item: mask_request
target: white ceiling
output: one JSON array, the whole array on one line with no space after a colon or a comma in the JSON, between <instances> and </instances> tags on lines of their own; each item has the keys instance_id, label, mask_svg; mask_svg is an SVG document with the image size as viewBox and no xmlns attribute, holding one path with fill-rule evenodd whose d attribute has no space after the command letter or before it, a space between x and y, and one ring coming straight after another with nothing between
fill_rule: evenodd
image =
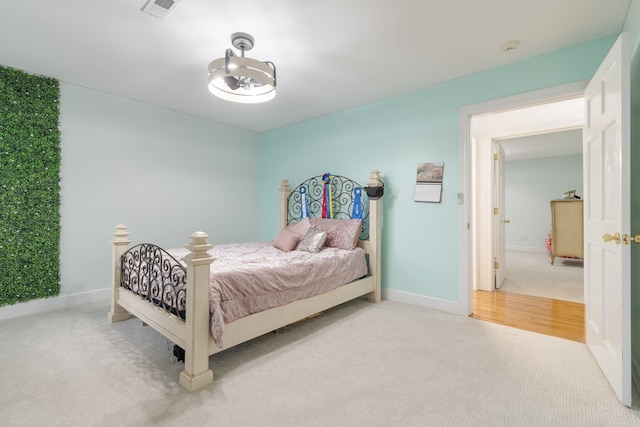
<instances>
[{"instance_id":1,"label":"white ceiling","mask_svg":"<svg viewBox=\"0 0 640 427\"><path fill-rule=\"evenodd\" d=\"M582 155L582 132L582 128L539 134L502 140L500 141L505 151L505 161L525 160L574 155Z\"/></svg>"},{"instance_id":2,"label":"white ceiling","mask_svg":"<svg viewBox=\"0 0 640 427\"><path fill-rule=\"evenodd\" d=\"M71 83L258 132L269 130L423 88L491 68L583 42L620 34L630 0L439 0L329 0L311 1L289 0L181 0L163 21L141 12L147 0L2 0L0 19L0 64L56 78ZM276 63L278 80L277 97L269 103L252 105L235 104L217 99L207 91L206 78L208 63L224 54L233 32L247 32L255 36L256 44L247 56ZM520 49L504 53L498 48L511 38L521 40Z\"/></svg>"}]
</instances>

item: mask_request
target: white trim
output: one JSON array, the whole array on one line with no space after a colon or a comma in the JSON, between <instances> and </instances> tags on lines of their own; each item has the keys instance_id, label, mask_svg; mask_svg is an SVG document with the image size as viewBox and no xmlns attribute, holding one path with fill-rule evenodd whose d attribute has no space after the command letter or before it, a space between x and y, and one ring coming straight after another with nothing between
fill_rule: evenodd
<instances>
[{"instance_id":1,"label":"white trim","mask_svg":"<svg viewBox=\"0 0 640 427\"><path fill-rule=\"evenodd\" d=\"M468 315L472 313L472 287L474 270L472 266L473 260L473 242L470 234L474 227L471 216L471 167L471 136L470 121L472 116L543 104L552 101L558 101L575 97L583 94L588 81L580 81L563 85L470 105L461 107L459 113L460 184L459 201L460 208L459 217L459 270L460 274L458 294L459 305L463 315Z\"/></svg>"},{"instance_id":2,"label":"white trim","mask_svg":"<svg viewBox=\"0 0 640 427\"><path fill-rule=\"evenodd\" d=\"M419 295L407 292L390 289L383 289L382 291L383 299L427 308L459 315L464 315L464 311L460 303L453 301L444 300L436 298Z\"/></svg>"},{"instance_id":3,"label":"white trim","mask_svg":"<svg viewBox=\"0 0 640 427\"><path fill-rule=\"evenodd\" d=\"M528 252L545 253L547 252L546 248L542 247L521 246L513 245L515 246L509 245L506 248L507 251L522 252Z\"/></svg>"},{"instance_id":4,"label":"white trim","mask_svg":"<svg viewBox=\"0 0 640 427\"><path fill-rule=\"evenodd\" d=\"M470 192L470 152L471 144L469 143L470 133L470 122L471 114L466 112L466 108L461 108L459 118L459 148L460 152L459 171L459 182L460 188L457 199L459 210L459 230L458 237L459 259L458 266L459 276L458 299L460 314L465 315L471 314L473 309L473 303L470 290L472 282L471 253L471 243Z\"/></svg>"},{"instance_id":5,"label":"white trim","mask_svg":"<svg viewBox=\"0 0 640 427\"><path fill-rule=\"evenodd\" d=\"M520 94L461 107L461 113L467 113L468 116L512 110L513 109L538 105L542 105L549 102L554 102L572 98L582 95L589 81L584 80L563 85Z\"/></svg>"},{"instance_id":6,"label":"white trim","mask_svg":"<svg viewBox=\"0 0 640 427\"><path fill-rule=\"evenodd\" d=\"M23 303L1 307L0 310L0 320L4 320L28 315L39 314L46 312L66 309L91 303L102 302L108 304L110 297L110 288L54 297L43 299L33 300Z\"/></svg>"}]
</instances>

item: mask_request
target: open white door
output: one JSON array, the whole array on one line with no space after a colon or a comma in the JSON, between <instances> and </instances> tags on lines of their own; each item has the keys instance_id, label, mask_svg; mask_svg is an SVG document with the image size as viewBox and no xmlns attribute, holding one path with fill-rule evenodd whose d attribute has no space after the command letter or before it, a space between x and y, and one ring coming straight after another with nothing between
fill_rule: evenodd
<instances>
[{"instance_id":1,"label":"open white door","mask_svg":"<svg viewBox=\"0 0 640 427\"><path fill-rule=\"evenodd\" d=\"M618 39L596 73L585 92L586 111L583 143L584 195L585 285L585 316L587 345L619 398L624 405L631 406L632 395L630 281L630 247L623 242L623 234L630 231L630 71L627 34L622 34Z\"/></svg>"},{"instance_id":2,"label":"open white door","mask_svg":"<svg viewBox=\"0 0 640 427\"><path fill-rule=\"evenodd\" d=\"M505 219L505 197L504 174L504 161L505 151L499 140L492 140L492 146L494 159L493 164L493 204L494 208L493 223L493 232L494 270L494 289L499 289L502 285L505 279L506 252L505 248L506 244L505 229L505 225L509 221Z\"/></svg>"}]
</instances>

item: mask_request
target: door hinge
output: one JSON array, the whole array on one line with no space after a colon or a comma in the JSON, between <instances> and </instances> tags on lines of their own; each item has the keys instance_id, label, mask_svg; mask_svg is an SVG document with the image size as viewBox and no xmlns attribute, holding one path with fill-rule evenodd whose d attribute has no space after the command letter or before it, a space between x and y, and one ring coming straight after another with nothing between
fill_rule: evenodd
<instances>
[{"instance_id":1,"label":"door hinge","mask_svg":"<svg viewBox=\"0 0 640 427\"><path fill-rule=\"evenodd\" d=\"M500 214L499 213L499 208L494 208L493 210L493 214L496 215Z\"/></svg>"},{"instance_id":2,"label":"door hinge","mask_svg":"<svg viewBox=\"0 0 640 427\"><path fill-rule=\"evenodd\" d=\"M497 270L499 269L499 263L498 261L494 261L494 269Z\"/></svg>"},{"instance_id":3,"label":"door hinge","mask_svg":"<svg viewBox=\"0 0 640 427\"><path fill-rule=\"evenodd\" d=\"M497 160L499 159L499 155L496 153L494 153L494 160L498 161Z\"/></svg>"}]
</instances>

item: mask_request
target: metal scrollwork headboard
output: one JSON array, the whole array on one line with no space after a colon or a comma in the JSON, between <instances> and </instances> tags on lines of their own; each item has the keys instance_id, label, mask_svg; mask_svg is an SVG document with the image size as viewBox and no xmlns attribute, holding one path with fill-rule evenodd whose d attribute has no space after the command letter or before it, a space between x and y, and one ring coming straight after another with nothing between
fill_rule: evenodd
<instances>
[{"instance_id":1,"label":"metal scrollwork headboard","mask_svg":"<svg viewBox=\"0 0 640 427\"><path fill-rule=\"evenodd\" d=\"M362 229L359 240L367 240L369 236L369 199L362 186L351 179L338 175L330 175L327 192L331 197L331 203L326 208L333 219L347 219L352 218L354 207L362 213ZM309 217L322 217L323 203L325 196L326 175L319 175L306 180L296 187L289 195L287 201L287 225L293 224L301 221L304 217L303 199L305 199ZM359 206L355 205L359 198ZM356 195L357 188L360 194Z\"/></svg>"}]
</instances>

